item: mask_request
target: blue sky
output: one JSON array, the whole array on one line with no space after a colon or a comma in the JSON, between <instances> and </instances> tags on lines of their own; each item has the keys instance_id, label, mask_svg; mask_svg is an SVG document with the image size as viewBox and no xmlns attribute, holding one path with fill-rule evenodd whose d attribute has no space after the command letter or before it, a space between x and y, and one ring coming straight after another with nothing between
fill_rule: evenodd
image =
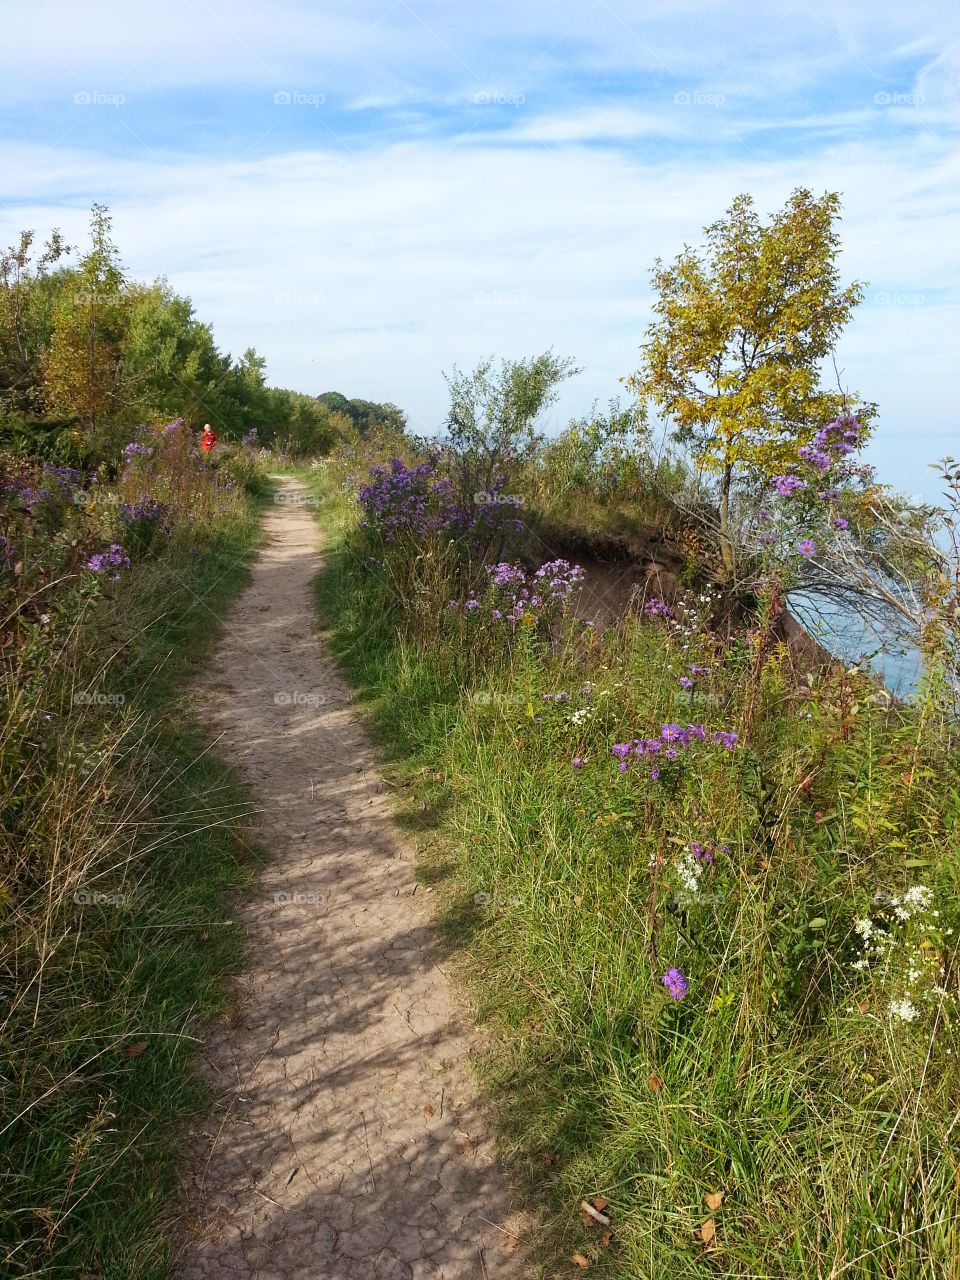
<instances>
[{"instance_id":1,"label":"blue sky","mask_svg":"<svg viewBox=\"0 0 960 1280\"><path fill-rule=\"evenodd\" d=\"M745 190L769 213L798 185L843 194L843 275L868 282L865 301L842 340L838 359L846 385L881 405L873 458L883 480L914 492L934 492L928 462L960 447L952 377L957 337L960 17L954 3L652 3L491 0L481 5L412 0L246 3L7 0L8 53L0 96L0 238L11 243L21 227L61 227L73 242L82 241L91 201L109 204L126 267L138 279L165 274L235 355L251 344L267 359L270 381L314 393L328 389L400 403L421 432L441 426L446 402L442 371L489 355L529 356L551 346L583 367L552 415L554 426L623 391L618 380L635 369L651 302L648 273L655 256L672 257Z\"/></svg>"}]
</instances>

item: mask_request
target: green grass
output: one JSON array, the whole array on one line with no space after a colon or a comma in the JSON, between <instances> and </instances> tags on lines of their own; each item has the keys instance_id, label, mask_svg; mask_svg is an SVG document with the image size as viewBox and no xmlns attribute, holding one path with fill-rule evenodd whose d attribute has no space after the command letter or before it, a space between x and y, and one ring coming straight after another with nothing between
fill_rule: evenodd
<instances>
[{"instance_id":1,"label":"green grass","mask_svg":"<svg viewBox=\"0 0 960 1280\"><path fill-rule=\"evenodd\" d=\"M867 680L827 676L805 697L777 649L759 663L742 642L726 651L700 630L687 651L656 625L630 622L600 638L570 630L562 644L497 641L489 624L469 626L442 607L450 588L425 546L414 561L362 540L334 480L312 477L329 548L317 603L330 642L360 694L402 801L401 819L421 840L421 874L439 891L443 924L489 1034L483 1073L500 1115L504 1145L541 1209L545 1227L543 1275L577 1274L569 1255L585 1253L596 1276L950 1280L960 1273L956 1116L960 1102L955 1006L960 775L953 731L928 707L925 719L877 705ZM856 919L882 915L874 894L899 894L922 878L942 914L903 926L896 956L934 955L947 966L950 1000L923 1004L914 1024L889 1017L888 1006L904 976L895 963L857 972ZM707 750L656 785L636 768L620 778L609 744L648 734L670 720L739 729L738 751ZM694 903L678 899L678 858L692 838L722 844ZM594 686L591 718L574 728L567 705L543 704L543 693L578 690L586 680ZM579 1221L578 1204L584 1195L610 1200L611 1239ZM670 964L684 968L692 987L684 1001L670 1002L658 979ZM688 661L709 662L714 672L693 695L677 688ZM717 1232L708 1247L701 1232L709 1219ZM722 1204L710 1211L704 1197L723 1192Z\"/></svg>"},{"instance_id":2,"label":"green grass","mask_svg":"<svg viewBox=\"0 0 960 1280\"><path fill-rule=\"evenodd\" d=\"M248 885L259 859L246 834L249 798L197 729L185 699L185 686L210 656L224 612L247 578L247 563L259 540L257 506L238 492L215 507L196 534L181 526L157 557L143 560L100 600L79 589L51 599L54 633L26 643L1 741L6 778L2 791L4 893L0 910L0 979L9 1005L0 1028L3 1148L0 1226L0 1269L5 1276L155 1280L170 1275L185 1133L209 1101L197 1073L198 1038L205 1022L225 1009L226 979L242 958L244 940L228 898ZM100 700L77 705L76 691Z\"/></svg>"}]
</instances>

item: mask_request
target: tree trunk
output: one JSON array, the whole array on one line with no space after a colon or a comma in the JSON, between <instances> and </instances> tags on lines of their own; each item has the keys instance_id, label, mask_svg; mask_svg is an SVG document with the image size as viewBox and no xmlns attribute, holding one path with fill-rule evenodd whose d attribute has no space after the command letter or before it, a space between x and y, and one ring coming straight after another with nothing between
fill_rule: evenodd
<instances>
[{"instance_id":1,"label":"tree trunk","mask_svg":"<svg viewBox=\"0 0 960 1280\"><path fill-rule=\"evenodd\" d=\"M729 530L729 503L733 468L732 464L727 464L722 472L720 488L720 548L727 581L733 581L735 570L735 558L733 545Z\"/></svg>"}]
</instances>

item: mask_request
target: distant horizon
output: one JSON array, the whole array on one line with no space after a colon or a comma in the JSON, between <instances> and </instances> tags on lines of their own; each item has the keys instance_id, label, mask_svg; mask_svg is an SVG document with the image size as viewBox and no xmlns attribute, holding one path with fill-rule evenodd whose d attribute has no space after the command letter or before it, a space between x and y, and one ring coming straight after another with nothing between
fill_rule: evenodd
<instances>
[{"instance_id":1,"label":"distant horizon","mask_svg":"<svg viewBox=\"0 0 960 1280\"><path fill-rule=\"evenodd\" d=\"M442 372L489 356L528 357L550 347L582 366L544 422L550 433L625 391L618 380L634 372L651 310L650 269L656 257L671 258L746 191L766 217L798 186L841 192L841 276L868 283L836 354L846 386L880 405L875 440L867 452L882 483L930 499L938 493L932 463L960 446L952 386L958 296L958 14L949 5L712 4L683 0L636 15L616 4L491 4L477 11L425 0L329 4L321 14L299 3L154 7L101 0L76 11L52 0L14 1L6 11L16 49L0 92L5 114L0 151L7 179L0 205L0 238L6 246L28 227L42 238L56 225L82 247L92 201L109 205L123 265L138 280L165 276L234 356L252 345L266 360L269 383L317 395L327 390L400 405L417 434L441 431L447 402Z\"/></svg>"}]
</instances>

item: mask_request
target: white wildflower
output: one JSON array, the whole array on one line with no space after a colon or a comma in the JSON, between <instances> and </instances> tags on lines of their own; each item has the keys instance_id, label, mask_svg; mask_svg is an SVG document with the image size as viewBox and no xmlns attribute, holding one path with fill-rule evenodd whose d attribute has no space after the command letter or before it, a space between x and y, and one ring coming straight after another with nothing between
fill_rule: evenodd
<instances>
[{"instance_id":1,"label":"white wildflower","mask_svg":"<svg viewBox=\"0 0 960 1280\"><path fill-rule=\"evenodd\" d=\"M890 1015L907 1022L911 1022L917 1017L917 1010L908 997L898 1001L892 1001L890 1005Z\"/></svg>"}]
</instances>

